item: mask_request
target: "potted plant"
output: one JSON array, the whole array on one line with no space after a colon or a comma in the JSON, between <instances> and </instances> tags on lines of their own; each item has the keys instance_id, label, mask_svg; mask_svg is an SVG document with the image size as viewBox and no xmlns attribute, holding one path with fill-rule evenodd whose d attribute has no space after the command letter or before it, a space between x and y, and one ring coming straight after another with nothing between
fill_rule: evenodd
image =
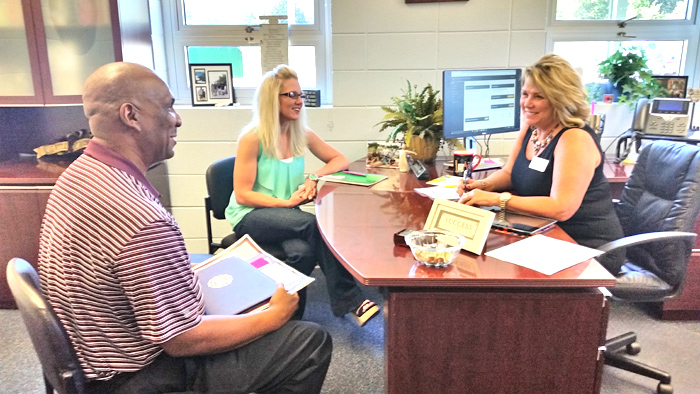
<instances>
[{"instance_id":1,"label":"potted plant","mask_svg":"<svg viewBox=\"0 0 700 394\"><path fill-rule=\"evenodd\" d=\"M631 48L627 50L618 50L613 54L603 61L599 63L598 73L601 78L607 79L617 93L620 104L627 104L629 107L633 107L639 98L657 97L666 95L668 93L664 87L652 76L652 72L647 65L647 59L643 49L635 48Z\"/></svg>"},{"instance_id":2,"label":"potted plant","mask_svg":"<svg viewBox=\"0 0 700 394\"><path fill-rule=\"evenodd\" d=\"M381 125L380 131L390 128L391 132L386 141L403 142L408 149L416 153L413 157L428 163L434 162L441 145L445 142L443 132L443 107L439 92L429 84L420 91L416 85L412 85L407 80L407 88L401 96L391 98L396 108L385 106L380 107L387 113L383 119L374 126ZM446 142L453 147L461 145L457 140L450 140Z\"/></svg>"}]
</instances>

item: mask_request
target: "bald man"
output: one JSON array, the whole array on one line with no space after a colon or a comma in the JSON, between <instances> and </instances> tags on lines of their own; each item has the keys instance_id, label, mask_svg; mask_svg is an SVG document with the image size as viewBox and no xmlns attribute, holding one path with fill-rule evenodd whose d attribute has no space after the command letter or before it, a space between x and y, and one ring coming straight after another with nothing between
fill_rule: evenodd
<instances>
[{"instance_id":1,"label":"bald man","mask_svg":"<svg viewBox=\"0 0 700 394\"><path fill-rule=\"evenodd\" d=\"M40 236L39 267L42 289L67 331L87 379L87 393L223 392L230 393L319 393L330 361L332 347L329 335L314 323L288 321L297 308L298 296L278 287L267 311L237 316L205 316L200 286L192 271L182 235L176 222L159 202L158 193L145 177L148 168L173 156L177 132L182 121L173 107L174 99L166 84L149 69L131 63L112 63L99 68L86 81L83 98L84 111L94 136L82 155L70 165L58 180L48 202Z\"/></svg>"}]
</instances>

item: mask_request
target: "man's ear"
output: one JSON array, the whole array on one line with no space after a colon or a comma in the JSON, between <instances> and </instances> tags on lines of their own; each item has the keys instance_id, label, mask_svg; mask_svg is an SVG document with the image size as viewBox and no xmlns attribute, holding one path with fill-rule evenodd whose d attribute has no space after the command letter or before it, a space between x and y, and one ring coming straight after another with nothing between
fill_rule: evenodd
<instances>
[{"instance_id":1,"label":"man's ear","mask_svg":"<svg viewBox=\"0 0 700 394\"><path fill-rule=\"evenodd\" d=\"M126 102L121 105L119 111L121 121L126 125L131 128L136 129L140 131L140 116L138 108L134 104Z\"/></svg>"}]
</instances>

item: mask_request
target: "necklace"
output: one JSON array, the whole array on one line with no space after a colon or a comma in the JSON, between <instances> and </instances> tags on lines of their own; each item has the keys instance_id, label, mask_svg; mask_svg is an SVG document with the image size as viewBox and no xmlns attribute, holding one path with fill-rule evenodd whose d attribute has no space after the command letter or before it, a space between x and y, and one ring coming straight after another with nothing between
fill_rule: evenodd
<instances>
[{"instance_id":1,"label":"necklace","mask_svg":"<svg viewBox=\"0 0 700 394\"><path fill-rule=\"evenodd\" d=\"M538 136L538 130L539 129L535 128L532 133L531 140L533 142L534 146L534 153L536 157L540 151L541 150L545 148L552 139L553 137L551 132L547 137L546 137L544 141L539 141Z\"/></svg>"}]
</instances>

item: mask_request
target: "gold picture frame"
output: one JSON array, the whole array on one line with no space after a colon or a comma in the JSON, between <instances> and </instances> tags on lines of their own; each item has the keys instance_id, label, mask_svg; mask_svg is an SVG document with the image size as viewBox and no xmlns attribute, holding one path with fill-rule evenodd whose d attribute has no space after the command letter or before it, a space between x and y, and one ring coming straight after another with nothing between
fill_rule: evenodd
<instances>
[{"instance_id":1,"label":"gold picture frame","mask_svg":"<svg viewBox=\"0 0 700 394\"><path fill-rule=\"evenodd\" d=\"M496 214L490 211L447 200L439 199L435 199L432 206L424 227L425 230L440 230L458 234L464 236L467 240L461 249L477 254L481 254Z\"/></svg>"}]
</instances>

